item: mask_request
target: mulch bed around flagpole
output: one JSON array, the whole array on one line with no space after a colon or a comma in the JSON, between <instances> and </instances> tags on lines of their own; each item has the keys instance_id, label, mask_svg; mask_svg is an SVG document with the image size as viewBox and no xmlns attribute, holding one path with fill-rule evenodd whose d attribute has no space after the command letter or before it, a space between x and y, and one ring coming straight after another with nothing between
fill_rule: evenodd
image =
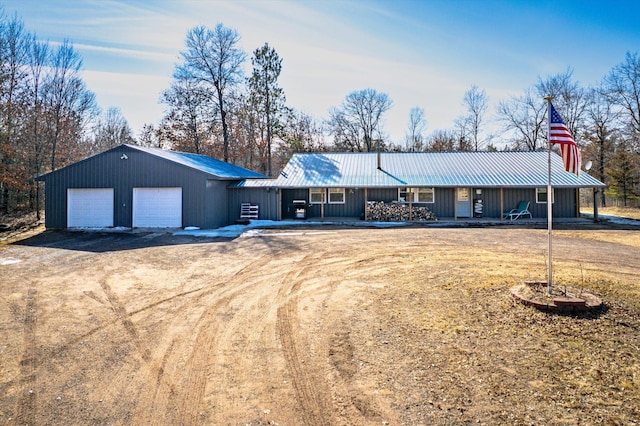
<instances>
[{"instance_id":1,"label":"mulch bed around flagpole","mask_svg":"<svg viewBox=\"0 0 640 426\"><path fill-rule=\"evenodd\" d=\"M600 298L590 293L575 287L556 285L552 288L552 294L548 294L547 282L541 281L525 281L525 283L514 287L510 290L513 297L525 305L534 306L537 310L561 313L577 313L595 310L601 308L603 303Z\"/></svg>"}]
</instances>

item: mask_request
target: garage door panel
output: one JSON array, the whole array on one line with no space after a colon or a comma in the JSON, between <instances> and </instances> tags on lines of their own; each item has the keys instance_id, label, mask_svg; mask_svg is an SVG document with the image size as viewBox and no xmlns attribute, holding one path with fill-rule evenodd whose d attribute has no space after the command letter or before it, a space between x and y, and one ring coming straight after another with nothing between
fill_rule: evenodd
<instances>
[{"instance_id":1,"label":"garage door panel","mask_svg":"<svg viewBox=\"0 0 640 426\"><path fill-rule=\"evenodd\" d=\"M176 228L182 226L182 188L133 188L133 227L159 227Z\"/></svg>"},{"instance_id":2,"label":"garage door panel","mask_svg":"<svg viewBox=\"0 0 640 426\"><path fill-rule=\"evenodd\" d=\"M113 188L75 188L67 190L67 227L112 227L114 223L114 192Z\"/></svg>"}]
</instances>

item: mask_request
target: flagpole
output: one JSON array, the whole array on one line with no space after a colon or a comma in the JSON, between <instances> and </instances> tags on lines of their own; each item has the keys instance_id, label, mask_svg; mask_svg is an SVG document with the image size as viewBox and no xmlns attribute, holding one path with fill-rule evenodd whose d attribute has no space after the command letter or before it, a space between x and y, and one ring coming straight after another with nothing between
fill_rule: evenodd
<instances>
[{"instance_id":1,"label":"flagpole","mask_svg":"<svg viewBox=\"0 0 640 426\"><path fill-rule=\"evenodd\" d=\"M555 98L552 96L548 96L544 98L547 102L547 123L548 157L548 171L547 194L548 238L547 282L548 295L551 295L552 291L552 281L553 277L552 266L552 225L553 203L552 183L551 178L551 139L550 135L551 121L551 101Z\"/></svg>"}]
</instances>

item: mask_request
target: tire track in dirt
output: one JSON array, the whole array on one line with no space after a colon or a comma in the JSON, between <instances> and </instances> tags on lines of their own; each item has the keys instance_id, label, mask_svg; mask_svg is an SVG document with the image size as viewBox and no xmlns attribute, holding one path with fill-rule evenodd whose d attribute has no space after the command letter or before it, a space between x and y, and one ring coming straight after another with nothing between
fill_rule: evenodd
<instances>
[{"instance_id":1,"label":"tire track in dirt","mask_svg":"<svg viewBox=\"0 0 640 426\"><path fill-rule=\"evenodd\" d=\"M278 336L282 346L283 355L290 374L303 424L311 426L328 425L332 424L332 410L327 385L315 368L311 367L316 364L309 361L308 357L302 356L303 348L308 346L302 337L299 329L298 314L298 299L303 280L299 278L310 274L310 270L316 268L315 263L323 256L317 254L305 256L299 263L306 266L289 273L284 280L281 290L288 288L284 295L288 296L288 300L279 306L277 310L276 328ZM292 283L289 287L288 283Z\"/></svg>"},{"instance_id":2,"label":"tire track in dirt","mask_svg":"<svg viewBox=\"0 0 640 426\"><path fill-rule=\"evenodd\" d=\"M200 405L205 395L208 369L210 365L215 364L216 350L216 343L219 338L219 330L227 321L225 313L231 301L249 287L255 284L254 277L261 277L265 274L263 269L273 260L267 254L252 261L233 275L220 290L220 294L214 295L216 301L202 313L195 327L198 331L197 336L186 367L187 369L181 388L186 391L179 395L177 403L178 413L177 423L183 425L192 425L199 424L198 417ZM209 295L201 294L201 298Z\"/></svg>"},{"instance_id":3,"label":"tire track in dirt","mask_svg":"<svg viewBox=\"0 0 640 426\"><path fill-rule=\"evenodd\" d=\"M154 376L153 389L149 398L140 397L134 417L134 423L138 420L157 425L170 423L184 425L193 425L200 424L200 406L205 393L209 366L215 349L215 344L221 322L219 317L220 313L234 296L242 292L249 283L246 278L253 275L271 260L267 257L253 261L239 270L227 282L218 282L207 288L202 288L195 296L187 300L176 310L174 318L191 315L193 311L205 307L189 335L196 335L192 346L188 350L191 339L179 336L172 340L167 350L162 354L162 360L159 366L150 372ZM177 363L186 356L185 367L175 374L168 374L164 366L173 362ZM144 307L137 311L144 311L150 307Z\"/></svg>"},{"instance_id":4,"label":"tire track in dirt","mask_svg":"<svg viewBox=\"0 0 640 426\"><path fill-rule=\"evenodd\" d=\"M120 301L117 295L113 291L106 281L107 280L101 280L100 284L112 308L139 352L142 359L146 362L150 361L151 352L148 346L142 340L137 329L133 323L123 304Z\"/></svg>"},{"instance_id":5,"label":"tire track in dirt","mask_svg":"<svg viewBox=\"0 0 640 426\"><path fill-rule=\"evenodd\" d=\"M23 385L23 388L17 400L15 411L16 415L16 420L17 424L32 425L37 423L37 394L34 390L36 387L38 360L36 336L37 306L37 298L38 294L36 289L30 284L25 297L25 304L24 313L21 319L24 323L23 342L23 356L20 363L20 380Z\"/></svg>"},{"instance_id":6,"label":"tire track in dirt","mask_svg":"<svg viewBox=\"0 0 640 426\"><path fill-rule=\"evenodd\" d=\"M300 291L302 281L297 279L321 259L321 255L290 256L272 259L260 271L256 271L250 287L233 298L226 308L226 321L220 330L214 363L217 367L214 373L218 384L213 392L214 406L228 408L222 415L213 414L215 424L228 424L245 419L244 423L252 424L271 421L283 424L300 424L298 412L303 411L296 399L291 383L291 373L286 363L277 333L277 309ZM251 381L238 378L251 376ZM315 384L319 388L327 388L321 384Z\"/></svg>"}]
</instances>

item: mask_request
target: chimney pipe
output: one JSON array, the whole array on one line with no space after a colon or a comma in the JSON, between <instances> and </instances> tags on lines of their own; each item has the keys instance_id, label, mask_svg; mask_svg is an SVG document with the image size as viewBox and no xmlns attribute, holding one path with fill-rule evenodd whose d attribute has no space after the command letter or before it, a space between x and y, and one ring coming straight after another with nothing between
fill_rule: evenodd
<instances>
[{"instance_id":1,"label":"chimney pipe","mask_svg":"<svg viewBox=\"0 0 640 426\"><path fill-rule=\"evenodd\" d=\"M378 170L382 170L381 165L381 154L378 150L377 155L377 168Z\"/></svg>"}]
</instances>

